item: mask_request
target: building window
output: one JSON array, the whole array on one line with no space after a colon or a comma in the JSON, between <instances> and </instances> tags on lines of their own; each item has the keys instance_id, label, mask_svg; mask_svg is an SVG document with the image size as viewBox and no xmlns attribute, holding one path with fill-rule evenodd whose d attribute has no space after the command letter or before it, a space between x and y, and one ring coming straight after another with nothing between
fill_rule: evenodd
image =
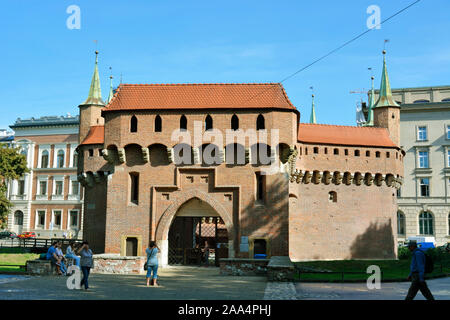
<instances>
[{"instance_id":1,"label":"building window","mask_svg":"<svg viewBox=\"0 0 450 320\"><path fill-rule=\"evenodd\" d=\"M348 150L349 149L345 149L345 152L344 152L347 157L349 153Z\"/></svg>"},{"instance_id":2,"label":"building window","mask_svg":"<svg viewBox=\"0 0 450 320\"><path fill-rule=\"evenodd\" d=\"M62 211L60 210L54 210L53 213L53 228L57 229L61 229L62 223Z\"/></svg>"},{"instance_id":3,"label":"building window","mask_svg":"<svg viewBox=\"0 0 450 320\"><path fill-rule=\"evenodd\" d=\"M447 167L450 167L450 150L448 150L447 153Z\"/></svg>"},{"instance_id":4,"label":"building window","mask_svg":"<svg viewBox=\"0 0 450 320\"><path fill-rule=\"evenodd\" d=\"M305 155L308 155L308 149L309 148L305 147Z\"/></svg>"},{"instance_id":5,"label":"building window","mask_svg":"<svg viewBox=\"0 0 450 320\"><path fill-rule=\"evenodd\" d=\"M231 129L234 130L238 130L239 128L239 118L235 115L233 115L231 119Z\"/></svg>"},{"instance_id":6,"label":"building window","mask_svg":"<svg viewBox=\"0 0 450 320\"><path fill-rule=\"evenodd\" d=\"M78 165L78 153L75 151L74 150L73 157L73 162L72 166L75 167L79 166Z\"/></svg>"},{"instance_id":7,"label":"building window","mask_svg":"<svg viewBox=\"0 0 450 320\"><path fill-rule=\"evenodd\" d=\"M154 131L157 132L161 132L162 130L162 120L160 116L158 114L155 118L154 125Z\"/></svg>"},{"instance_id":8,"label":"building window","mask_svg":"<svg viewBox=\"0 0 450 320\"><path fill-rule=\"evenodd\" d=\"M328 148L324 148L324 153L327 154L328 154Z\"/></svg>"},{"instance_id":9,"label":"building window","mask_svg":"<svg viewBox=\"0 0 450 320\"><path fill-rule=\"evenodd\" d=\"M130 123L130 132L134 133L137 132L138 126L138 121L136 117L136 116L133 115L131 118Z\"/></svg>"},{"instance_id":10,"label":"building window","mask_svg":"<svg viewBox=\"0 0 450 320\"><path fill-rule=\"evenodd\" d=\"M265 128L265 121L264 116L260 114L257 118L257 122L256 124L257 130L264 130Z\"/></svg>"},{"instance_id":11,"label":"building window","mask_svg":"<svg viewBox=\"0 0 450 320\"><path fill-rule=\"evenodd\" d=\"M46 195L47 193L47 181L40 181L39 184L39 195Z\"/></svg>"},{"instance_id":12,"label":"building window","mask_svg":"<svg viewBox=\"0 0 450 320\"><path fill-rule=\"evenodd\" d=\"M425 126L419 126L417 130L417 140L420 141L426 141L427 139L427 127Z\"/></svg>"},{"instance_id":13,"label":"building window","mask_svg":"<svg viewBox=\"0 0 450 320\"><path fill-rule=\"evenodd\" d=\"M212 130L213 128L213 120L211 116L209 115L207 115L205 119L205 131Z\"/></svg>"},{"instance_id":14,"label":"building window","mask_svg":"<svg viewBox=\"0 0 450 320\"><path fill-rule=\"evenodd\" d=\"M405 235L405 216L402 212L398 211L397 214L397 230L399 235Z\"/></svg>"},{"instance_id":15,"label":"building window","mask_svg":"<svg viewBox=\"0 0 450 320\"><path fill-rule=\"evenodd\" d=\"M421 178L420 181L420 195L423 197L429 197L430 195L430 187L429 178Z\"/></svg>"},{"instance_id":16,"label":"building window","mask_svg":"<svg viewBox=\"0 0 450 320\"><path fill-rule=\"evenodd\" d=\"M49 164L49 152L46 150L45 149L42 153L41 158L41 168L48 168Z\"/></svg>"},{"instance_id":17,"label":"building window","mask_svg":"<svg viewBox=\"0 0 450 320\"><path fill-rule=\"evenodd\" d=\"M58 195L62 195L63 193L63 181L55 181L55 193L53 194Z\"/></svg>"},{"instance_id":18,"label":"building window","mask_svg":"<svg viewBox=\"0 0 450 320\"><path fill-rule=\"evenodd\" d=\"M262 204L265 202L265 175L264 175L259 172L257 173L256 174L256 201Z\"/></svg>"},{"instance_id":19,"label":"building window","mask_svg":"<svg viewBox=\"0 0 450 320\"><path fill-rule=\"evenodd\" d=\"M57 154L57 168L63 168L64 166L64 159L65 157L64 152L63 150L59 150Z\"/></svg>"},{"instance_id":20,"label":"building window","mask_svg":"<svg viewBox=\"0 0 450 320\"><path fill-rule=\"evenodd\" d=\"M130 202L136 204L138 204L139 196L139 174L137 173L130 173Z\"/></svg>"},{"instance_id":21,"label":"building window","mask_svg":"<svg viewBox=\"0 0 450 320\"><path fill-rule=\"evenodd\" d=\"M381 154L379 151L376 151L376 155L375 153L376 157L376 158L380 158Z\"/></svg>"},{"instance_id":22,"label":"building window","mask_svg":"<svg viewBox=\"0 0 450 320\"><path fill-rule=\"evenodd\" d=\"M72 181L71 182L71 194L74 195L79 195L79 182L74 180Z\"/></svg>"},{"instance_id":23,"label":"building window","mask_svg":"<svg viewBox=\"0 0 450 320\"><path fill-rule=\"evenodd\" d=\"M18 187L17 194L20 195L24 195L25 193L25 181L23 180L19 180L18 183Z\"/></svg>"},{"instance_id":24,"label":"building window","mask_svg":"<svg viewBox=\"0 0 450 320\"><path fill-rule=\"evenodd\" d=\"M366 151L366 155L365 153L366 157L370 157L370 151Z\"/></svg>"},{"instance_id":25,"label":"building window","mask_svg":"<svg viewBox=\"0 0 450 320\"><path fill-rule=\"evenodd\" d=\"M46 212L43 210L38 210L37 213L37 225L36 227L40 229L44 229L45 227L45 222Z\"/></svg>"},{"instance_id":26,"label":"building window","mask_svg":"<svg viewBox=\"0 0 450 320\"><path fill-rule=\"evenodd\" d=\"M88 151L89 157L93 157L94 155L94 150L93 149L89 149Z\"/></svg>"},{"instance_id":27,"label":"building window","mask_svg":"<svg viewBox=\"0 0 450 320\"><path fill-rule=\"evenodd\" d=\"M79 225L78 220L78 211L76 210L71 210L69 214L70 218L70 227L73 228L78 228Z\"/></svg>"},{"instance_id":28,"label":"building window","mask_svg":"<svg viewBox=\"0 0 450 320\"><path fill-rule=\"evenodd\" d=\"M446 128L446 135L447 139L450 139L450 125L447 125Z\"/></svg>"},{"instance_id":29,"label":"building window","mask_svg":"<svg viewBox=\"0 0 450 320\"><path fill-rule=\"evenodd\" d=\"M431 213L429 212L422 212L419 216L419 233L422 235L432 235L434 234L433 227L433 217Z\"/></svg>"},{"instance_id":30,"label":"building window","mask_svg":"<svg viewBox=\"0 0 450 320\"><path fill-rule=\"evenodd\" d=\"M182 115L180 119L180 130L187 130L187 119L185 115Z\"/></svg>"},{"instance_id":31,"label":"building window","mask_svg":"<svg viewBox=\"0 0 450 320\"><path fill-rule=\"evenodd\" d=\"M21 211L16 211L14 215L14 225L22 226L23 224L23 212Z\"/></svg>"},{"instance_id":32,"label":"building window","mask_svg":"<svg viewBox=\"0 0 450 320\"><path fill-rule=\"evenodd\" d=\"M390 152L386 152L386 158L390 158Z\"/></svg>"},{"instance_id":33,"label":"building window","mask_svg":"<svg viewBox=\"0 0 450 320\"><path fill-rule=\"evenodd\" d=\"M333 203L337 202L337 193L334 191L330 191L328 195L328 198L329 202L333 202Z\"/></svg>"},{"instance_id":34,"label":"building window","mask_svg":"<svg viewBox=\"0 0 450 320\"><path fill-rule=\"evenodd\" d=\"M398 188L396 191L396 195L397 197L401 197L401 188Z\"/></svg>"},{"instance_id":35,"label":"building window","mask_svg":"<svg viewBox=\"0 0 450 320\"><path fill-rule=\"evenodd\" d=\"M360 155L360 150L355 150L354 152L354 156L355 156L359 157Z\"/></svg>"},{"instance_id":36,"label":"building window","mask_svg":"<svg viewBox=\"0 0 450 320\"><path fill-rule=\"evenodd\" d=\"M314 147L313 152L315 153L313 154L318 154L319 152L319 148L318 147Z\"/></svg>"},{"instance_id":37,"label":"building window","mask_svg":"<svg viewBox=\"0 0 450 320\"><path fill-rule=\"evenodd\" d=\"M339 155L339 149L335 148L333 151L334 155Z\"/></svg>"},{"instance_id":38,"label":"building window","mask_svg":"<svg viewBox=\"0 0 450 320\"><path fill-rule=\"evenodd\" d=\"M429 168L429 155L428 151L419 151L418 155L419 159L419 168Z\"/></svg>"}]
</instances>

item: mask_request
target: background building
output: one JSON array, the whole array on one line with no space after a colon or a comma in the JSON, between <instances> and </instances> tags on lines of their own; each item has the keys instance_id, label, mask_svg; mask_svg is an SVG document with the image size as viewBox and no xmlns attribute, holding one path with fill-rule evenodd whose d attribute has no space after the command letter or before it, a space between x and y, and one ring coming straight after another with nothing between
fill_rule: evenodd
<instances>
[{"instance_id":1,"label":"background building","mask_svg":"<svg viewBox=\"0 0 450 320\"><path fill-rule=\"evenodd\" d=\"M17 233L25 231L35 231L38 237L81 237L82 211L81 187L76 177L77 157L76 149L78 140L79 116L58 116L43 117L36 119L18 119L11 127L15 132L15 137L11 144L20 147L22 152L26 157L30 172L26 174L19 180L10 181L8 188L8 196L13 204L8 220L8 229Z\"/></svg>"},{"instance_id":2,"label":"background building","mask_svg":"<svg viewBox=\"0 0 450 320\"><path fill-rule=\"evenodd\" d=\"M405 174L403 186L398 191L398 241L404 241L410 236L426 235L435 237L437 245L441 245L450 241L450 104L450 86L408 88L392 90L393 96L396 102L401 105L400 120L401 139L400 144L406 153L404 170ZM374 95L378 97L378 90Z\"/></svg>"}]
</instances>

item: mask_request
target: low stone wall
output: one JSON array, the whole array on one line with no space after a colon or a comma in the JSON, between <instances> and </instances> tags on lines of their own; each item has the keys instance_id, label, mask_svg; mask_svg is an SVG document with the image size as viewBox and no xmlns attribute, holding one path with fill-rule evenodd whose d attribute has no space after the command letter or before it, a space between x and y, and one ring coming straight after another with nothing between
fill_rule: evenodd
<instances>
[{"instance_id":1,"label":"low stone wall","mask_svg":"<svg viewBox=\"0 0 450 320\"><path fill-rule=\"evenodd\" d=\"M41 276L55 275L57 274L56 269L54 265L52 265L50 260L42 260L36 259L38 260L28 260L26 263L26 270L28 274L33 275L43 275Z\"/></svg>"},{"instance_id":2,"label":"low stone wall","mask_svg":"<svg viewBox=\"0 0 450 320\"><path fill-rule=\"evenodd\" d=\"M114 254L99 254L94 256L94 268L90 271L94 273L113 274L145 274L143 267L146 261L146 257L138 256L122 256Z\"/></svg>"},{"instance_id":3,"label":"low stone wall","mask_svg":"<svg viewBox=\"0 0 450 320\"><path fill-rule=\"evenodd\" d=\"M268 281L292 281L294 277L295 270L294 265L288 256L272 256L267 267L267 277Z\"/></svg>"},{"instance_id":4,"label":"low stone wall","mask_svg":"<svg viewBox=\"0 0 450 320\"><path fill-rule=\"evenodd\" d=\"M220 260L220 275L239 276L265 276L267 273L267 266L270 260L268 259L254 259L232 258L225 258Z\"/></svg>"}]
</instances>

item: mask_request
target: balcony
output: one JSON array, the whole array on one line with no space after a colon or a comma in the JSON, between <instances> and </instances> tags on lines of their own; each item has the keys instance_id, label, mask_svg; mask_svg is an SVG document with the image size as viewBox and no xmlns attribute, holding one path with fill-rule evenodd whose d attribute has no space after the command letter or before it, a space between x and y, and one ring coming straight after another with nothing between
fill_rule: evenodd
<instances>
[{"instance_id":1,"label":"balcony","mask_svg":"<svg viewBox=\"0 0 450 320\"><path fill-rule=\"evenodd\" d=\"M36 195L36 200L48 200L48 195L46 194L42 195L42 194L40 195Z\"/></svg>"},{"instance_id":2,"label":"balcony","mask_svg":"<svg viewBox=\"0 0 450 320\"><path fill-rule=\"evenodd\" d=\"M19 200L27 200L27 195L25 194L21 194L23 195L11 195L11 199L12 201Z\"/></svg>"},{"instance_id":3,"label":"balcony","mask_svg":"<svg viewBox=\"0 0 450 320\"><path fill-rule=\"evenodd\" d=\"M51 198L53 200L64 200L64 195L60 194L61 195L53 194Z\"/></svg>"}]
</instances>

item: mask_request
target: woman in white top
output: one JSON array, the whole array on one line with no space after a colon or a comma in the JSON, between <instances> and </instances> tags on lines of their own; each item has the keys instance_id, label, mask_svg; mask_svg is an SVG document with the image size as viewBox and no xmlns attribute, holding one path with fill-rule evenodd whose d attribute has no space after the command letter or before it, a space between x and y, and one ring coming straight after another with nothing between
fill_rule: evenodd
<instances>
[{"instance_id":1,"label":"woman in white top","mask_svg":"<svg viewBox=\"0 0 450 320\"><path fill-rule=\"evenodd\" d=\"M75 260L75 262L76 266L80 267L80 257L75 254L74 247L74 241L70 241L69 244L69 245L67 248L66 254L66 258L70 258Z\"/></svg>"}]
</instances>

